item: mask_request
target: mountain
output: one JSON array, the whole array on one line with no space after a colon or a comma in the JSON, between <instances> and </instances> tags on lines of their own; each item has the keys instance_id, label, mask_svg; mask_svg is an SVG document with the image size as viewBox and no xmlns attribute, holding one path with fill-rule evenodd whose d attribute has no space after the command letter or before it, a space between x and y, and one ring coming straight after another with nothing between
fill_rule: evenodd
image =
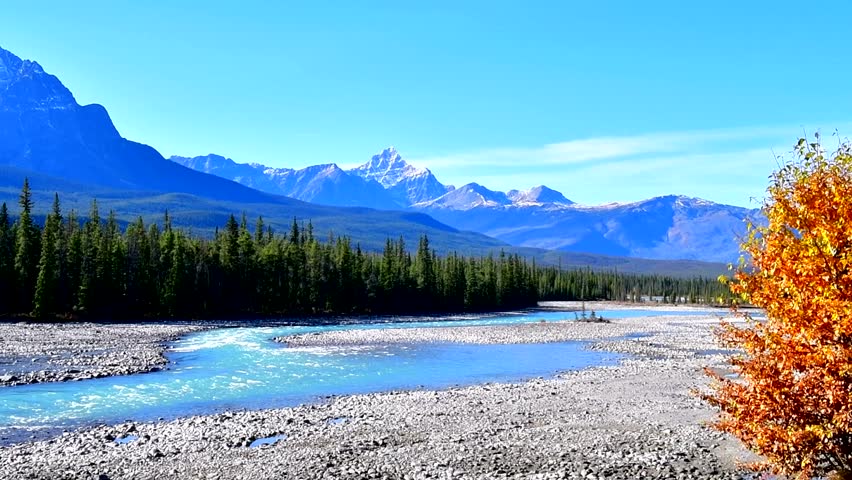
<instances>
[{"instance_id":1,"label":"mountain","mask_svg":"<svg viewBox=\"0 0 852 480\"><path fill-rule=\"evenodd\" d=\"M384 188L376 182L349 175L335 164L324 164L288 172L283 169L267 169L264 171L277 180L288 196L310 202L329 205L352 206L361 206L373 208L386 209L392 205L392 200Z\"/></svg>"},{"instance_id":2,"label":"mountain","mask_svg":"<svg viewBox=\"0 0 852 480\"><path fill-rule=\"evenodd\" d=\"M376 181L384 187L394 198L399 205L406 206L434 199L452 190L453 186L446 186L439 182L429 169L415 167L405 162L395 148L391 146L372 157L370 161L348 172L363 178Z\"/></svg>"},{"instance_id":3,"label":"mountain","mask_svg":"<svg viewBox=\"0 0 852 480\"><path fill-rule=\"evenodd\" d=\"M139 189L155 191L179 191L216 198L244 201L269 201L269 195L213 176L201 174L166 160L153 148L121 138L106 110L100 105L79 106L71 93L56 77L45 72L38 63L21 59L6 50L0 49L0 164L38 172L88 184L128 189Z\"/></svg>"},{"instance_id":4,"label":"mountain","mask_svg":"<svg viewBox=\"0 0 852 480\"><path fill-rule=\"evenodd\" d=\"M298 170L286 168L273 168L255 163L249 164L237 163L232 159L213 154L190 158L177 156L170 157L171 161L198 171L229 179L241 184L266 192L289 197L308 202L334 206L358 206L382 209L399 208L389 193L377 182L349 174L334 164L317 165Z\"/></svg>"},{"instance_id":5,"label":"mountain","mask_svg":"<svg viewBox=\"0 0 852 480\"><path fill-rule=\"evenodd\" d=\"M546 253L539 248L557 248L565 251L664 258L730 261L736 258L734 235L745 210L679 197L663 197L625 206L584 207L573 204L558 192L542 186L526 191L495 192L473 182L457 190L438 181L428 169L417 168L405 162L394 148L385 149L363 165L347 172L332 163L296 170L241 164L219 156L165 159L154 148L122 138L103 106L95 105L80 106L58 78L45 72L38 63L22 59L0 48L0 197L13 204L24 176L31 178L34 189L49 198L57 190L65 204L86 212L88 203L95 195L106 208L115 207L121 215L158 218L166 208L192 228L205 233L224 223L228 214L244 211L251 217L268 216L271 224L285 227L294 218L313 221L318 232L350 235L370 248L381 248L384 238L402 235L410 245L416 245L418 235L426 233L438 250L485 253L500 248L563 261L571 255ZM282 195L330 205L358 205L358 209L307 204ZM625 259L595 257L598 265L617 265ZM409 208L408 212L378 211L360 207L365 206L387 209Z\"/></svg>"},{"instance_id":6,"label":"mountain","mask_svg":"<svg viewBox=\"0 0 852 480\"><path fill-rule=\"evenodd\" d=\"M64 209L74 208L85 214L92 199L97 198L104 212L113 207L126 222L141 214L150 222L161 218L167 208L178 225L189 227L195 232L210 234L216 226L223 226L229 215L244 212L253 219L262 214L279 231L285 231L294 218L313 222L318 235L335 234L348 235L367 248L381 250L386 238L402 236L409 245L416 246L420 234L429 235L431 244L441 251L484 252L509 246L503 242L472 232L462 232L436 221L424 213L380 211L360 207L352 208L320 206L260 191L220 177L196 171L164 158L154 148L122 138L104 107L97 105L80 106L58 78L45 72L38 63L21 59L0 48L0 199L14 208L24 178L30 178L37 206L43 214L50 205L53 192L59 192ZM317 178L339 179L344 186L350 178L357 182L364 181L333 166L320 166L290 173L283 171L272 175L273 180L293 177L292 183L300 185L300 194L322 200L324 192ZM248 171L232 162L221 161L221 168ZM212 164L221 159L207 158Z\"/></svg>"},{"instance_id":7,"label":"mountain","mask_svg":"<svg viewBox=\"0 0 852 480\"><path fill-rule=\"evenodd\" d=\"M348 171L341 170L336 164L322 164L298 170L286 168L274 168L255 163L237 163L233 160L214 154L196 157L171 156L169 160L194 170L219 176L259 190L314 203L342 206L360 206L381 209L402 209L419 202L429 201L452 191L454 187L442 185L428 169L417 168L406 162L392 146L371 157L369 162Z\"/></svg>"},{"instance_id":8,"label":"mountain","mask_svg":"<svg viewBox=\"0 0 852 480\"><path fill-rule=\"evenodd\" d=\"M563 194L555 190L549 188L543 185L541 185L525 191L513 190L508 191L506 195L513 203L522 204L553 204L570 205L575 203L565 198Z\"/></svg>"},{"instance_id":9,"label":"mountain","mask_svg":"<svg viewBox=\"0 0 852 480\"><path fill-rule=\"evenodd\" d=\"M274 194L282 194L278 190L277 185L267 176L262 174L262 166L251 164L243 164L237 163L232 159L213 154L204 156L190 157L171 156L169 160L194 170L231 180L254 189Z\"/></svg>"},{"instance_id":10,"label":"mountain","mask_svg":"<svg viewBox=\"0 0 852 480\"><path fill-rule=\"evenodd\" d=\"M470 183L448 192L437 198L429 201L417 203L412 207L420 209L446 209L458 211L466 211L475 208L500 207L511 205L512 201L505 193L490 190L476 183Z\"/></svg>"},{"instance_id":11,"label":"mountain","mask_svg":"<svg viewBox=\"0 0 852 480\"><path fill-rule=\"evenodd\" d=\"M318 238L326 238L329 232L348 235L365 250L382 251L387 238L403 237L410 248L416 248L418 237L427 233L432 247L440 254L455 252L474 256L494 254L502 250L534 259L540 264L619 271L626 273L652 273L684 277L705 276L714 277L726 272L724 264L685 260L657 260L549 250L527 247L513 247L502 241L473 232L456 230L422 213L407 211L377 211L365 208L347 208L318 205L291 200L287 203L248 203L217 200L181 193L156 193L134 190L118 190L79 183L38 173L0 165L0 201L8 204L13 218L17 213L17 201L23 179L28 176L32 188L35 218L42 223L52 204L54 192L59 192L64 212L74 209L84 218L93 198L97 198L102 214L114 209L120 225L125 226L140 216L149 224L162 221L164 211L168 211L174 226L188 229L195 235L212 236L217 227L221 229L230 215L245 212L251 226L258 215L277 232L288 232L294 216L301 222L311 221Z\"/></svg>"},{"instance_id":12,"label":"mountain","mask_svg":"<svg viewBox=\"0 0 852 480\"><path fill-rule=\"evenodd\" d=\"M493 191L478 183L470 183L458 188L447 187L440 183L429 170L417 168L405 162L395 148L391 147L373 156L370 161L346 173L333 165L321 165L300 170L274 169L255 164L237 164L230 160L211 155L192 159L173 157L175 161L195 169L223 176L263 190L318 203L367 206L380 209L404 208L425 213L457 229L470 230L499 239L513 246L653 259L687 259L715 262L735 262L739 256L738 239L745 234L745 218L759 218L758 211L682 196L670 195L628 204L610 204L590 206L576 204L560 192L543 185L526 190Z\"/></svg>"},{"instance_id":13,"label":"mountain","mask_svg":"<svg viewBox=\"0 0 852 480\"><path fill-rule=\"evenodd\" d=\"M628 204L613 204L597 206L586 206L562 202L520 202L516 193L516 200L510 204L471 204L449 208L439 200L414 206L417 210L427 213L442 222L479 232L505 241L513 245L621 256L662 259L691 259L715 262L734 262L739 256L738 238L745 233L745 218L759 218L759 211L719 204L700 199L671 195Z\"/></svg>"}]
</instances>

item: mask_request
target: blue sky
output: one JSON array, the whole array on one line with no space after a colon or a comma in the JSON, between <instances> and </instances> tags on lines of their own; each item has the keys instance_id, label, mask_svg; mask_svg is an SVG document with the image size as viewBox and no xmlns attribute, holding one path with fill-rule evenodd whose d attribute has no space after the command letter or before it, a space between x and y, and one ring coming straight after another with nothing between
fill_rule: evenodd
<instances>
[{"instance_id":1,"label":"blue sky","mask_svg":"<svg viewBox=\"0 0 852 480\"><path fill-rule=\"evenodd\" d=\"M459 185L472 181L500 190L546 184L583 204L630 201L674 192L739 205L757 205L749 199L762 196L777 155L788 153L801 133L822 130L829 147L837 143L829 134L848 135L852 124L849 53L851 44L843 22L852 16L852 6L846 2L546 2L369 2L219 2L215 1L145 2L117 0L76 2L19 2L4 4L0 30L0 46L39 63L62 80L81 104L103 103L124 137L152 145L166 156L217 153L237 160L291 168L332 161L347 167L360 164L387 145L394 145L412 163L430 168L444 182Z\"/></svg>"}]
</instances>

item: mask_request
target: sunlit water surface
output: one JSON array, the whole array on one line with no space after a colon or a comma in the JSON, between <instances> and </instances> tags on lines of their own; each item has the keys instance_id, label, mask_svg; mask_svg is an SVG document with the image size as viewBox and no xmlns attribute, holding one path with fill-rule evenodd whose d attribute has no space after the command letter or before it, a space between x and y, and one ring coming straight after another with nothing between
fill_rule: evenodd
<instances>
[{"instance_id":1,"label":"sunlit water surface","mask_svg":"<svg viewBox=\"0 0 852 480\"><path fill-rule=\"evenodd\" d=\"M271 340L277 336L335 330L487 325L575 319L574 312L535 311L491 316L461 316L428 321L412 318L399 321L342 325L224 328L191 334L173 343L167 355L171 363L167 370L151 373L69 382L28 385L0 388L0 440L10 441L24 430L52 431L103 422L140 421L207 413L230 409L251 409L288 406L316 400L324 396L418 388L437 388L494 381L512 381L553 374L560 371L614 363L620 357L616 354L586 350L584 342L504 345L484 345L436 343L340 347L289 348ZM709 315L699 311L604 310L597 313L607 318L619 318L660 315Z\"/></svg>"}]
</instances>

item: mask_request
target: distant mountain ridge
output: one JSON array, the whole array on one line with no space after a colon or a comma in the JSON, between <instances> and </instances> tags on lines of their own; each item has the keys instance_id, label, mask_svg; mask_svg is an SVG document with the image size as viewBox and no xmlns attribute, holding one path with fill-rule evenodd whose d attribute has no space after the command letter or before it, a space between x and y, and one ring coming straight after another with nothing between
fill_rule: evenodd
<instances>
[{"instance_id":1,"label":"distant mountain ridge","mask_svg":"<svg viewBox=\"0 0 852 480\"><path fill-rule=\"evenodd\" d=\"M0 48L0 194L13 199L23 177L39 178L36 190L51 189L80 200L95 193L121 201L126 198L154 198L158 205L142 205L145 201L132 202L128 214L150 212L166 205L194 225L210 227L211 209L218 209L217 218L236 208L259 214L273 209L283 224L294 218L310 219L339 233L369 239L375 245L404 231L408 244L416 244L417 235L426 233L445 249L482 252L512 244L521 248L557 248L567 251L656 258L679 258L725 262L737 259L736 233L744 230L741 220L753 211L682 197L668 196L628 205L583 206L574 204L559 192L542 186L525 191L496 192L474 182L457 189L441 183L428 169L410 166L392 146L377 154L360 167L346 171L331 162L298 170L237 163L221 156L164 159L153 147L122 138L104 107L96 104L81 106L58 78L45 72L41 66ZM334 206L321 208L297 199ZM367 207L408 212L383 212L359 207Z\"/></svg>"},{"instance_id":2,"label":"distant mountain ridge","mask_svg":"<svg viewBox=\"0 0 852 480\"><path fill-rule=\"evenodd\" d=\"M473 232L461 232L419 212L380 211L360 207L365 201L363 183L368 182L330 165L311 167L302 171L272 170L266 184L248 186L220 177L228 175L249 177L258 166L242 166L226 159L211 156L189 168L165 159L152 147L123 138L113 124L105 108L99 105L80 106L58 78L45 72L38 63L22 59L0 47L0 198L11 206L15 204L24 178L29 178L39 208L47 210L55 192L59 193L64 208L74 208L85 214L92 199L97 197L103 208L116 208L125 221L133 221L136 215L142 215L149 221L159 220L167 208L175 222L208 233L222 226L229 215L245 212L251 219L263 214L269 226L285 232L293 220L312 221L319 234L347 235L366 248L381 250L387 238L404 237L407 244L416 246L420 236L425 233L438 251L485 252L510 246L504 242ZM342 191L356 189L359 193L357 208L327 207L253 189L279 184L299 184L299 195L323 199L327 192L323 187L327 181ZM376 194L386 201L384 188L372 181ZM219 176L196 171L217 165Z\"/></svg>"},{"instance_id":3,"label":"distant mountain ridge","mask_svg":"<svg viewBox=\"0 0 852 480\"><path fill-rule=\"evenodd\" d=\"M464 225L470 229L505 241L513 245L631 257L665 259L692 259L727 263L736 261L740 254L738 241L745 233L745 219L760 219L760 211L721 204L684 196L668 195L633 203L592 206L558 203L515 203L503 205L477 206L463 209L446 207L437 200L418 209L449 225Z\"/></svg>"},{"instance_id":4,"label":"distant mountain ridge","mask_svg":"<svg viewBox=\"0 0 852 480\"><path fill-rule=\"evenodd\" d=\"M251 164L237 163L231 159L213 154L193 158L173 156L169 159L188 168L206 173L216 175L259 190L308 202L334 206L359 206L372 208L385 209L394 204L394 198L377 182L349 174L334 164L324 164L307 167L302 169L274 168L255 163Z\"/></svg>"},{"instance_id":5,"label":"distant mountain ridge","mask_svg":"<svg viewBox=\"0 0 852 480\"><path fill-rule=\"evenodd\" d=\"M38 63L21 59L0 47L0 165L30 170L70 180L113 188L138 189L154 191L179 191L214 198L254 202L271 200L271 195L213 176L203 174L168 161L151 147L124 139L114 126L105 108L96 104L80 106L71 93L56 77L45 72Z\"/></svg>"},{"instance_id":6,"label":"distant mountain ridge","mask_svg":"<svg viewBox=\"0 0 852 480\"><path fill-rule=\"evenodd\" d=\"M431 199L451 191L454 187L442 185L428 169L421 169L405 162L392 146L374 156L362 166L346 171L334 163L311 166L301 169L275 168L255 163L238 163L228 158L212 154L196 157L171 156L170 160L192 169L222 177L267 192L282 195L309 202L340 206L361 206L380 209L403 209L413 204Z\"/></svg>"},{"instance_id":7,"label":"distant mountain ridge","mask_svg":"<svg viewBox=\"0 0 852 480\"><path fill-rule=\"evenodd\" d=\"M191 158L171 157L183 165L226 177L247 185L307 201L337 205L358 205L387 209L405 208L426 213L442 222L462 230L472 230L504 241L515 246L655 259L689 259L717 262L735 262L739 256L738 240L745 232L745 219L759 219L759 210L719 204L705 200L676 195L668 195L632 203L589 206L575 203L559 192L541 184L528 190L493 191L475 181L457 188L444 185L427 169L408 164L394 147L390 147L373 156L366 164L346 172L331 164L297 170L275 169L255 164L235 164L229 160L229 168L204 160L212 156ZM287 183L278 182L273 188L265 186L277 176L288 177ZM331 188L347 182L349 188Z\"/></svg>"},{"instance_id":8,"label":"distant mountain ridge","mask_svg":"<svg viewBox=\"0 0 852 480\"><path fill-rule=\"evenodd\" d=\"M513 190L508 191L506 196L515 203L548 203L569 205L575 203L566 198L562 193L542 185L525 191Z\"/></svg>"},{"instance_id":9,"label":"distant mountain ridge","mask_svg":"<svg viewBox=\"0 0 852 480\"><path fill-rule=\"evenodd\" d=\"M377 181L386 189L401 206L409 206L420 202L427 201L452 191L455 187L443 185L427 168L417 168L403 160L396 148L392 146L371 157L370 161L361 166L351 170L348 172L363 178Z\"/></svg>"}]
</instances>

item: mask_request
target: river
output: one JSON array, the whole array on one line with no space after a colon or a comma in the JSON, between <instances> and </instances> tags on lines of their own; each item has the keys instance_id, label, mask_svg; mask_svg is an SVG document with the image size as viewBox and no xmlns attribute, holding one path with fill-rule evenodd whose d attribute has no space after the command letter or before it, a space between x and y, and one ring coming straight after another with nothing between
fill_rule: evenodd
<instances>
[{"instance_id":1,"label":"river","mask_svg":"<svg viewBox=\"0 0 852 480\"><path fill-rule=\"evenodd\" d=\"M321 400L324 396L420 388L433 389L466 384L517 380L617 362L619 355L585 349L585 342L494 345L434 343L338 347L291 348L272 341L273 337L331 330L486 325L575 319L574 312L532 311L505 314L434 319L415 318L343 325L224 328L191 334L171 344L167 354L171 364L167 370L145 374L111 377L73 382L37 384L0 388L0 434L47 431L128 420L145 421L227 410L281 407ZM707 315L702 311L604 310L597 313L607 318L684 314Z\"/></svg>"}]
</instances>

